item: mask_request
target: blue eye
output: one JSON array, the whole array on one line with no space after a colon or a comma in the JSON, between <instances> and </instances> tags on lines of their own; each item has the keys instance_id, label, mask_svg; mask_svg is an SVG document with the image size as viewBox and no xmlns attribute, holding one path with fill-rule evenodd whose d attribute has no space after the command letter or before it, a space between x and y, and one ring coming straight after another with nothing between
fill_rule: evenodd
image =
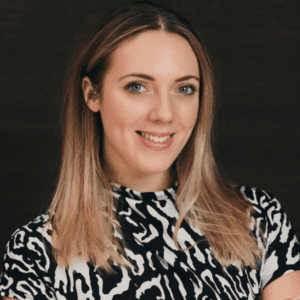
<instances>
[{"instance_id":1,"label":"blue eye","mask_svg":"<svg viewBox=\"0 0 300 300\"><path fill-rule=\"evenodd\" d=\"M184 93L190 95L194 94L195 90L196 89L192 86L183 86L178 89L180 90Z\"/></svg>"},{"instance_id":2,"label":"blue eye","mask_svg":"<svg viewBox=\"0 0 300 300\"><path fill-rule=\"evenodd\" d=\"M128 89L134 93L139 93L141 92L141 88L144 86L138 83L130 83L124 88Z\"/></svg>"}]
</instances>

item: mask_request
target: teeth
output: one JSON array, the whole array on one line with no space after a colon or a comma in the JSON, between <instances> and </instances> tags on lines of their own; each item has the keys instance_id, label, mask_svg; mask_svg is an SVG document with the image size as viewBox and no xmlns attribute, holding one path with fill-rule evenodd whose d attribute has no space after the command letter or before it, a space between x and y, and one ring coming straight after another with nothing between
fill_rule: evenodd
<instances>
[{"instance_id":1,"label":"teeth","mask_svg":"<svg viewBox=\"0 0 300 300\"><path fill-rule=\"evenodd\" d=\"M171 135L166 136L162 138L155 137L151 135L150 135L147 133L141 132L141 135L146 138L150 140L155 142L162 143L168 140L171 136Z\"/></svg>"}]
</instances>

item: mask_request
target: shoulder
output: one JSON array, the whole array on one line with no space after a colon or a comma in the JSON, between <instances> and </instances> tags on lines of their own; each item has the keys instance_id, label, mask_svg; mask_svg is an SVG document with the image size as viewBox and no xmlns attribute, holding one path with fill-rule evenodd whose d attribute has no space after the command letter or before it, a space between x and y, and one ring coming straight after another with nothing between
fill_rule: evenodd
<instances>
[{"instance_id":1,"label":"shoulder","mask_svg":"<svg viewBox=\"0 0 300 300\"><path fill-rule=\"evenodd\" d=\"M274 221L275 213L278 213L285 214L285 213L279 200L272 194L262 189L254 187L246 186L236 186L242 193L247 199L256 211L256 216L264 217L268 218L269 221Z\"/></svg>"},{"instance_id":2,"label":"shoulder","mask_svg":"<svg viewBox=\"0 0 300 300\"><path fill-rule=\"evenodd\" d=\"M37 216L34 220L19 228L12 234L6 246L3 263L3 269L0 278L0 296L11 297L13 296L19 299L32 299L36 294L37 287L41 288L41 294L37 295L38 299L49 299L44 294L47 289L45 281L49 281L49 274L53 261L51 253L51 228L46 228L46 223L48 220L48 213Z\"/></svg>"},{"instance_id":3,"label":"shoulder","mask_svg":"<svg viewBox=\"0 0 300 300\"><path fill-rule=\"evenodd\" d=\"M300 246L298 240L291 223L279 200L273 195L259 188L244 186L237 186L243 194L244 194L255 210L253 216L258 225L258 228L262 229L264 235L266 239L267 244L264 250L264 256L261 271L261 287L263 288L268 284L281 276L300 269ZM255 229L256 236L258 237L258 231ZM262 241L259 238L259 244L262 245L260 241Z\"/></svg>"},{"instance_id":4,"label":"shoulder","mask_svg":"<svg viewBox=\"0 0 300 300\"><path fill-rule=\"evenodd\" d=\"M18 260L19 262L24 261L39 259L43 256L45 256L47 251L51 251L51 226L47 227L45 226L49 216L47 212L38 216L33 220L22 226L15 231L11 236L7 243L6 248L4 259L7 262L11 261Z\"/></svg>"},{"instance_id":5,"label":"shoulder","mask_svg":"<svg viewBox=\"0 0 300 300\"><path fill-rule=\"evenodd\" d=\"M273 200L279 203L277 199L275 198L273 194L266 192L266 191L259 188L247 186L235 186L238 187L240 191L244 194L251 204L252 204L257 207L260 206L263 208L269 206Z\"/></svg>"},{"instance_id":6,"label":"shoulder","mask_svg":"<svg viewBox=\"0 0 300 300\"><path fill-rule=\"evenodd\" d=\"M246 186L237 186L240 190L245 196L251 204L255 210L253 216L259 223L263 223L267 226L265 232L266 236L277 234L281 234L282 239L286 239L289 234L293 234L295 236L292 226L286 213L282 206L281 202L272 194L263 190L259 188L252 187Z\"/></svg>"},{"instance_id":7,"label":"shoulder","mask_svg":"<svg viewBox=\"0 0 300 300\"><path fill-rule=\"evenodd\" d=\"M258 228L262 230L266 239L267 239L269 246L271 243L273 248L276 243L276 247L280 247L284 244L297 247L298 252L298 242L297 237L293 229L290 221L287 214L283 208L280 201L272 194L261 189L253 187L245 186L237 186L251 204L255 211L252 215L258 225ZM256 230L256 236L258 233Z\"/></svg>"},{"instance_id":8,"label":"shoulder","mask_svg":"<svg viewBox=\"0 0 300 300\"><path fill-rule=\"evenodd\" d=\"M10 241L15 241L17 238L19 243L20 242L26 237L35 238L40 238L38 239L44 238L50 242L52 229L51 225L46 227L46 222L48 221L49 215L48 213L45 213L38 216L33 220L22 226L15 231L11 236Z\"/></svg>"}]
</instances>

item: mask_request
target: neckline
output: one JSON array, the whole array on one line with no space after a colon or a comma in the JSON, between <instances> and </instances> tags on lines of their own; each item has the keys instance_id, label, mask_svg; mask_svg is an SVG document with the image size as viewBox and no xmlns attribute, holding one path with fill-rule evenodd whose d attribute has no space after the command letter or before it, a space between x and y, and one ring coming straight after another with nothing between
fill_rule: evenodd
<instances>
[{"instance_id":1,"label":"neckline","mask_svg":"<svg viewBox=\"0 0 300 300\"><path fill-rule=\"evenodd\" d=\"M125 197L137 200L143 200L153 198L154 194L157 200L163 200L171 198L175 198L178 187L179 180L174 183L172 187L163 190L152 192L141 192L128 188L117 183L109 181L111 182L109 182L112 188L113 193L115 193L118 195L124 195Z\"/></svg>"}]
</instances>

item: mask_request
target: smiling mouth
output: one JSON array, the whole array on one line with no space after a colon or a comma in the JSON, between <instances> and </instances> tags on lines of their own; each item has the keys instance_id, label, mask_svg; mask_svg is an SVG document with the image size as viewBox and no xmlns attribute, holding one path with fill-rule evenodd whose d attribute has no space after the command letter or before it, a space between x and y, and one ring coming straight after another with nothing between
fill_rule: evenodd
<instances>
[{"instance_id":1,"label":"smiling mouth","mask_svg":"<svg viewBox=\"0 0 300 300\"><path fill-rule=\"evenodd\" d=\"M142 131L137 131L135 132L142 136ZM169 137L173 137L175 134L175 133L173 133L169 135L171 136Z\"/></svg>"},{"instance_id":2,"label":"smiling mouth","mask_svg":"<svg viewBox=\"0 0 300 300\"><path fill-rule=\"evenodd\" d=\"M136 131L137 134L150 141L156 143L163 144L170 140L175 134L175 133L170 134L166 136L161 137L153 136L147 133L148 132Z\"/></svg>"}]
</instances>

